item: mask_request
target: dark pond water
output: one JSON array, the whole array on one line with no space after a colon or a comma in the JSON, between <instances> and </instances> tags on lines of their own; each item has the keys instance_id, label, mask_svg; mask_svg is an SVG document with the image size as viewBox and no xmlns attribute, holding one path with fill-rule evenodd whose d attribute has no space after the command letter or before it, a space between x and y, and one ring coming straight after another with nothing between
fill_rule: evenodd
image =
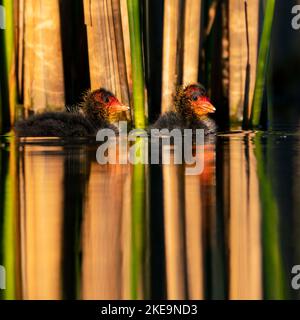
<instances>
[{"instance_id":1,"label":"dark pond water","mask_svg":"<svg viewBox=\"0 0 300 320\"><path fill-rule=\"evenodd\" d=\"M186 166L170 164L162 165L125 164L101 165L96 162L96 146L75 141L71 143L57 140L40 140L18 141L12 137L1 137L0 162L0 263L6 270L6 290L0 290L1 298L6 299L145 299L153 298L186 299L266 299L270 298L287 299L300 297L299 292L291 288L292 267L300 263L300 136L290 133L237 133L219 134L216 140L206 144L204 150L204 171L196 175L185 175Z\"/></svg>"}]
</instances>

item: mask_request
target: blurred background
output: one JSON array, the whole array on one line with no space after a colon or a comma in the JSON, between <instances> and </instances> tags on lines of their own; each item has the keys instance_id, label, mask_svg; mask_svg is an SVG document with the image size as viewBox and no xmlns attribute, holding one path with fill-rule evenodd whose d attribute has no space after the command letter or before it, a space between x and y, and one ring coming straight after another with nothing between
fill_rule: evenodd
<instances>
[{"instance_id":1,"label":"blurred background","mask_svg":"<svg viewBox=\"0 0 300 320\"><path fill-rule=\"evenodd\" d=\"M75 0L0 0L0 4L5 8L5 29L0 30L0 189L0 264L6 267L6 290L0 290L2 299L285 299L300 298L299 292L290 287L292 266L300 263L299 187L300 169L299 128L300 62L299 31L292 28L292 8L300 2L291 0ZM204 172L194 176L185 176L186 164L180 165L99 165L95 160L96 143L52 139L17 139L11 130L16 119L47 110L64 110L64 106L79 102L84 91L102 86L114 92L120 100L132 106L131 118L135 127L144 128L163 112L172 109L172 95L177 85L199 81L205 85L217 110L215 117L220 130L219 134L204 144Z\"/></svg>"}]
</instances>

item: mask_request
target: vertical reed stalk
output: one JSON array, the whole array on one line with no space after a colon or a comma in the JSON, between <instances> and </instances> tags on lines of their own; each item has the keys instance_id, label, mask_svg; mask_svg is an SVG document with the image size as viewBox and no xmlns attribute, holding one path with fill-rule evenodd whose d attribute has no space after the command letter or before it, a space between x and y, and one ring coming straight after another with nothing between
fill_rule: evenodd
<instances>
[{"instance_id":1,"label":"vertical reed stalk","mask_svg":"<svg viewBox=\"0 0 300 320\"><path fill-rule=\"evenodd\" d=\"M250 58L250 50L249 35L249 31L248 10L248 6L247 1L244 2L245 6L245 15L246 31L246 35L247 55L247 62L246 71L245 84L244 99L243 116L242 129L247 130L249 126L249 100L250 80L251 80L250 75L251 71Z\"/></svg>"},{"instance_id":2,"label":"vertical reed stalk","mask_svg":"<svg viewBox=\"0 0 300 320\"><path fill-rule=\"evenodd\" d=\"M132 96L132 74L131 59L130 38L129 22L127 0L120 0L121 19L122 21L122 30L124 42L125 60L126 64L127 78L129 89L130 96Z\"/></svg>"},{"instance_id":3,"label":"vertical reed stalk","mask_svg":"<svg viewBox=\"0 0 300 320\"><path fill-rule=\"evenodd\" d=\"M3 102L2 97L3 93L2 95L1 81L0 83L0 134L4 132L5 130L5 123L9 122L7 120L9 117L9 113L7 118L7 109L3 107L6 105Z\"/></svg>"},{"instance_id":4,"label":"vertical reed stalk","mask_svg":"<svg viewBox=\"0 0 300 320\"><path fill-rule=\"evenodd\" d=\"M114 0L103 0L99 1L93 0L84 0L85 22L87 26L88 44L89 60L90 72L91 88L96 89L102 87L112 91L124 104L129 104L129 95L127 73L122 24L121 11L121 5L120 1Z\"/></svg>"},{"instance_id":5,"label":"vertical reed stalk","mask_svg":"<svg viewBox=\"0 0 300 320\"><path fill-rule=\"evenodd\" d=\"M246 1L247 5L247 11L249 23L248 31L249 41L249 61L248 58L247 33L247 28L245 16L245 1L239 0L229 0L229 50L230 54L229 59L229 95L230 117L232 124L242 122L244 106L248 107L247 113L247 117L250 118L251 107L255 84L258 46L259 20L259 0ZM248 94L249 100L245 96L245 84L247 84Z\"/></svg>"},{"instance_id":6,"label":"vertical reed stalk","mask_svg":"<svg viewBox=\"0 0 300 320\"><path fill-rule=\"evenodd\" d=\"M120 86L121 94L120 98L123 103L129 105L129 94L127 72L126 63L126 59L124 43L123 31L121 13L121 5L120 0L112 0L113 25L115 34L116 41L117 59L117 66L120 76Z\"/></svg>"},{"instance_id":7,"label":"vertical reed stalk","mask_svg":"<svg viewBox=\"0 0 300 320\"><path fill-rule=\"evenodd\" d=\"M164 0L164 13L163 36L163 59L162 82L162 112L169 111L172 106L172 96L178 83L178 42L179 30L180 0Z\"/></svg>"},{"instance_id":8,"label":"vertical reed stalk","mask_svg":"<svg viewBox=\"0 0 300 320\"><path fill-rule=\"evenodd\" d=\"M16 60L16 70L17 84L17 88L18 102L22 102L23 98L23 79L24 73L23 74L24 63L24 22L25 24L24 17L24 1L26 0L15 0L15 12L16 30L15 34L16 44L16 51L17 55ZM18 117L18 114L15 116Z\"/></svg>"},{"instance_id":9,"label":"vertical reed stalk","mask_svg":"<svg viewBox=\"0 0 300 320\"><path fill-rule=\"evenodd\" d=\"M259 126L262 108L267 70L268 70L268 61L270 48L271 36L274 15L275 7L276 0L267 0L264 19L259 51L255 87L252 107L251 120L251 124L253 128Z\"/></svg>"},{"instance_id":10,"label":"vertical reed stalk","mask_svg":"<svg viewBox=\"0 0 300 320\"><path fill-rule=\"evenodd\" d=\"M136 128L145 128L147 124L147 119L145 113L145 98L144 75L143 57L142 42L141 32L140 11L140 0L127 0L128 9L129 25L130 34L131 56L133 91L134 118L134 124Z\"/></svg>"},{"instance_id":11,"label":"vertical reed stalk","mask_svg":"<svg viewBox=\"0 0 300 320\"><path fill-rule=\"evenodd\" d=\"M15 60L14 33L14 5L13 1L9 0L0 0L0 5L4 6L5 18L5 29L0 29L0 82L1 98L0 105L1 109L0 120L0 132L4 132L8 130L11 124L13 123L15 114L16 94Z\"/></svg>"},{"instance_id":12,"label":"vertical reed stalk","mask_svg":"<svg viewBox=\"0 0 300 320\"><path fill-rule=\"evenodd\" d=\"M38 112L44 111L47 109L63 109L65 104L65 95L63 67L62 47L61 42L59 4L59 0L27 0L24 2L25 10L25 30L24 41L25 45L24 52L24 106L27 115L29 111Z\"/></svg>"},{"instance_id":13,"label":"vertical reed stalk","mask_svg":"<svg viewBox=\"0 0 300 320\"><path fill-rule=\"evenodd\" d=\"M192 83L198 81L199 51L200 47L201 19L201 14L202 0L185 0L185 7L184 42L183 63L183 84Z\"/></svg>"}]
</instances>

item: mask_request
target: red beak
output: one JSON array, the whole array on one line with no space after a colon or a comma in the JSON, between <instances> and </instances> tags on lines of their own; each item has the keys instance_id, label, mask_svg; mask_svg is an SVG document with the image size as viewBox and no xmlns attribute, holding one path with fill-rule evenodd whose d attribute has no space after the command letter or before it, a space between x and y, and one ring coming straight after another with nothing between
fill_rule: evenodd
<instances>
[{"instance_id":1,"label":"red beak","mask_svg":"<svg viewBox=\"0 0 300 320\"><path fill-rule=\"evenodd\" d=\"M205 115L209 113L214 113L216 110L216 108L215 108L207 97L200 98L196 105L194 107L197 114L201 115Z\"/></svg>"},{"instance_id":2,"label":"red beak","mask_svg":"<svg viewBox=\"0 0 300 320\"><path fill-rule=\"evenodd\" d=\"M117 99L111 103L109 107L113 110L113 111L118 112L128 111L130 108L130 107L125 105L121 103L120 103Z\"/></svg>"}]
</instances>

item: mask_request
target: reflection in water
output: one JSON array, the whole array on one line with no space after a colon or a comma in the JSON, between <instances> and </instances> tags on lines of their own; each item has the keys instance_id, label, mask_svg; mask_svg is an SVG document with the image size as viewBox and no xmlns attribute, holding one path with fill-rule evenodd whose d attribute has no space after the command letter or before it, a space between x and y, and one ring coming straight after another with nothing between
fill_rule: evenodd
<instances>
[{"instance_id":1,"label":"reflection in water","mask_svg":"<svg viewBox=\"0 0 300 320\"><path fill-rule=\"evenodd\" d=\"M94 162L91 165L90 178L87 184L87 193L83 219L82 232L82 299L120 299L128 297L128 282L129 275L128 255L130 251L130 239L126 232L129 227L130 231L130 220L128 196L130 197L130 168L126 165L113 165L101 166Z\"/></svg>"},{"instance_id":2,"label":"reflection in water","mask_svg":"<svg viewBox=\"0 0 300 320\"><path fill-rule=\"evenodd\" d=\"M24 299L60 299L62 290L62 279L60 270L62 261L62 244L63 206L63 170L64 159L60 147L48 147L46 152L42 147L38 146L24 145L20 154L20 192L21 254L22 286L23 290L22 294Z\"/></svg>"},{"instance_id":3,"label":"reflection in water","mask_svg":"<svg viewBox=\"0 0 300 320\"><path fill-rule=\"evenodd\" d=\"M166 267L167 298L172 299L183 299L186 294L186 258L185 243L184 200L184 168L181 166L169 164L171 165L164 165L163 172L164 219L165 233L165 245Z\"/></svg>"},{"instance_id":4,"label":"reflection in water","mask_svg":"<svg viewBox=\"0 0 300 320\"><path fill-rule=\"evenodd\" d=\"M18 194L17 190L18 186L17 171L17 156L15 142L13 138L9 147L6 143L1 143L0 154L0 234L0 264L6 268L6 290L1 290L0 293L4 299L10 299L19 298L18 292L20 291L21 283L19 276L21 267L19 258L20 254L20 222L17 215L18 209Z\"/></svg>"},{"instance_id":5,"label":"reflection in water","mask_svg":"<svg viewBox=\"0 0 300 320\"><path fill-rule=\"evenodd\" d=\"M78 142L66 143L56 140L16 141L12 138L3 138L0 151L0 195L1 199L0 224L0 264L7 268L7 290L1 292L2 299L148 299L152 298L185 299L231 299L298 298L299 294L291 289L290 282L292 265L300 264L299 246L296 240L299 235L299 204L297 192L299 185L299 136L293 135L252 133L219 135L216 141L205 144L204 171L196 175L185 175L186 165L130 165L99 165L95 158L97 146Z\"/></svg>"},{"instance_id":6,"label":"reflection in water","mask_svg":"<svg viewBox=\"0 0 300 320\"><path fill-rule=\"evenodd\" d=\"M253 152L253 146L250 141L251 136L245 136L243 142L233 138L229 140L229 194L230 200L229 233L229 246L230 250L229 261L230 278L229 289L229 298L234 299L262 299L261 269L260 224L260 208L257 200L259 197L256 163L256 159Z\"/></svg>"}]
</instances>

